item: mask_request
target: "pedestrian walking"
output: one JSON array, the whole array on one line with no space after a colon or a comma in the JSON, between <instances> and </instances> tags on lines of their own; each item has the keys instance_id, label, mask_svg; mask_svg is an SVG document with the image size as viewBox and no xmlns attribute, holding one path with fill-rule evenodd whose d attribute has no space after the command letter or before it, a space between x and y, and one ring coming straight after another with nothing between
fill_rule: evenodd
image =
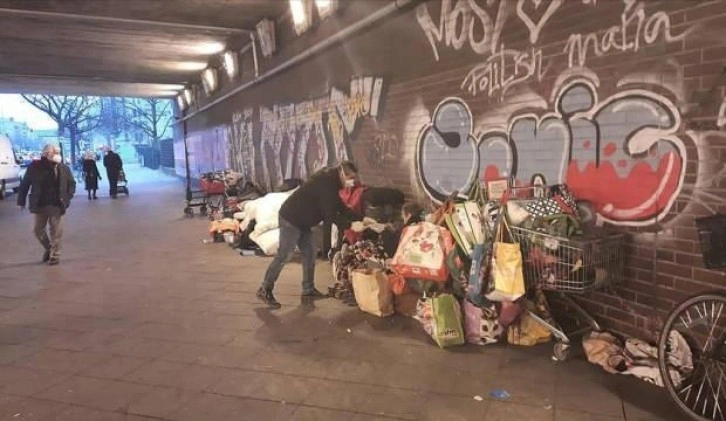
<instances>
[{"instance_id":1,"label":"pedestrian walking","mask_svg":"<svg viewBox=\"0 0 726 421\"><path fill-rule=\"evenodd\" d=\"M284 266L289 260L297 246L300 250L302 261L302 296L314 298L327 296L316 289L314 283L315 253L311 228L324 221L334 223L342 230L350 228L359 233L365 229L360 217L347 208L340 199L339 190L344 186L353 186L357 178L357 170L353 163L344 160L338 167L324 169L314 174L283 203L279 213L279 221L280 235L278 252L268 267L263 281L257 293L257 298L274 308L281 308L280 304L273 295L274 286Z\"/></svg>"},{"instance_id":2,"label":"pedestrian walking","mask_svg":"<svg viewBox=\"0 0 726 421\"><path fill-rule=\"evenodd\" d=\"M92 151L87 151L84 155L82 166L85 188L88 193L88 200L97 200L98 181L102 179L96 163L97 155Z\"/></svg>"},{"instance_id":3,"label":"pedestrian walking","mask_svg":"<svg viewBox=\"0 0 726 421\"><path fill-rule=\"evenodd\" d=\"M123 168L123 163L120 156L108 147L106 149L106 154L103 161L104 167L106 167L107 176L109 183L109 193L111 197L115 199L117 196L117 185L119 180L119 176Z\"/></svg>"},{"instance_id":4,"label":"pedestrian walking","mask_svg":"<svg viewBox=\"0 0 726 421\"><path fill-rule=\"evenodd\" d=\"M75 193L76 183L70 168L62 162L60 147L48 143L43 149L41 160L34 161L29 165L20 185L18 192L17 204L22 212L25 209L29 191L30 193L28 205L29 211L35 215L34 234L45 250L42 261L51 265L55 265L59 263L63 231L62 218L68 208Z\"/></svg>"}]
</instances>

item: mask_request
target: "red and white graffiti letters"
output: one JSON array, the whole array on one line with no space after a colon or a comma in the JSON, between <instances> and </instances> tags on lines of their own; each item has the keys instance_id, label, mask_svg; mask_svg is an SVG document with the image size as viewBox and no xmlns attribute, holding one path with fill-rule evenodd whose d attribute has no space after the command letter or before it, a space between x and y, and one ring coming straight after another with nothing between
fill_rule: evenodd
<instances>
[{"instance_id":1,"label":"red and white graffiti letters","mask_svg":"<svg viewBox=\"0 0 726 421\"><path fill-rule=\"evenodd\" d=\"M512 115L506 131L473 132L473 116L465 101L459 98L445 98L436 108L430 124L423 128L418 140L417 153L417 167L421 184L428 195L440 200L455 190L466 192L474 180L512 177L518 184L529 185L535 178L549 184L566 182L577 196L592 203L601 219L610 223L635 226L652 224L655 218L662 218L670 209L682 187L687 157L684 141L677 133L681 123L679 111L670 100L647 90L635 89L621 91L607 98L600 99L595 85L588 80L579 78L568 82L558 89L550 109L537 114L527 113Z\"/></svg>"}]
</instances>

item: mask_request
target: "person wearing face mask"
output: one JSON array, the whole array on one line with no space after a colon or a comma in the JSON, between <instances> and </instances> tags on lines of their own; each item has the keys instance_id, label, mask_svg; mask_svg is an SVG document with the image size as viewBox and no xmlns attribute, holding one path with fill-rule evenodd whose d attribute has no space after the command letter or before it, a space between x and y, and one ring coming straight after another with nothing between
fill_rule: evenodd
<instances>
[{"instance_id":1,"label":"person wearing face mask","mask_svg":"<svg viewBox=\"0 0 726 421\"><path fill-rule=\"evenodd\" d=\"M63 232L62 217L68 208L75 193L76 183L70 169L62 160L59 147L48 143L43 149L41 159L33 162L29 165L18 190L17 203L21 211L25 209L29 191L28 209L35 215L34 234L45 250L42 261L51 265L55 265L59 263L62 236Z\"/></svg>"},{"instance_id":2,"label":"person wearing face mask","mask_svg":"<svg viewBox=\"0 0 726 421\"><path fill-rule=\"evenodd\" d=\"M361 233L365 228L362 218L346 207L340 199L339 192L341 188L355 186L357 178L357 169L352 162L344 161L337 167L323 169L314 174L283 203L279 213L280 242L278 252L268 268L261 286L257 292L257 298L274 308L281 308L280 304L273 295L274 286L284 266L289 260L297 246L300 251L302 259L302 293L304 297L318 298L327 296L315 288L314 280L315 262L315 251L313 241L312 228L322 222L334 223L341 229L351 229Z\"/></svg>"}]
</instances>

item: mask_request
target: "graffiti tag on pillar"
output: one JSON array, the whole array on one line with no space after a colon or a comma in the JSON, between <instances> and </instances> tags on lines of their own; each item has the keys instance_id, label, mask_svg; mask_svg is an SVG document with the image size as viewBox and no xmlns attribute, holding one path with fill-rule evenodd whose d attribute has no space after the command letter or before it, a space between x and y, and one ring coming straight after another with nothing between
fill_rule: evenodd
<instances>
[{"instance_id":1,"label":"graffiti tag on pillar","mask_svg":"<svg viewBox=\"0 0 726 421\"><path fill-rule=\"evenodd\" d=\"M683 185L687 158L684 140L677 133L681 123L680 113L669 99L650 91L638 89L623 90L603 100L599 99L595 85L588 80L579 78L571 81L558 88L550 110L537 114L528 113L511 115L507 131L473 132L473 117L466 102L460 98L446 98L436 107L430 123L422 128L417 144L416 164L421 186L432 199L441 200L456 190L466 193L476 179L490 180L502 177L512 177L519 185L528 185L535 175L546 184L567 183L578 198L591 202L600 218L610 223L633 226L653 224L655 218L663 218L671 208Z\"/></svg>"},{"instance_id":2,"label":"graffiti tag on pillar","mask_svg":"<svg viewBox=\"0 0 726 421\"><path fill-rule=\"evenodd\" d=\"M235 112L232 117L232 124L228 131L228 146L230 162L230 168L244 175L247 180L251 180L256 177L255 162L255 150L252 137L252 127L253 129L252 117L253 109L247 108L240 112Z\"/></svg>"}]
</instances>

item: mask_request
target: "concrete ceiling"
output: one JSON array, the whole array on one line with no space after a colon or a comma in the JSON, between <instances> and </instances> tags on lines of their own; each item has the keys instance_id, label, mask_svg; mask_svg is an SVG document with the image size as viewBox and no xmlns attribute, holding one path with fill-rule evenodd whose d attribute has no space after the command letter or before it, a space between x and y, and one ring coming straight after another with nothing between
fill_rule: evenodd
<instances>
[{"instance_id":1,"label":"concrete ceiling","mask_svg":"<svg viewBox=\"0 0 726 421\"><path fill-rule=\"evenodd\" d=\"M198 81L204 63L217 63L219 55L211 52L221 44L237 50L249 41L249 33L260 19L278 17L287 11L289 2L285 0L0 0L0 93L34 93L78 95L137 96L169 96L184 83Z\"/></svg>"}]
</instances>

